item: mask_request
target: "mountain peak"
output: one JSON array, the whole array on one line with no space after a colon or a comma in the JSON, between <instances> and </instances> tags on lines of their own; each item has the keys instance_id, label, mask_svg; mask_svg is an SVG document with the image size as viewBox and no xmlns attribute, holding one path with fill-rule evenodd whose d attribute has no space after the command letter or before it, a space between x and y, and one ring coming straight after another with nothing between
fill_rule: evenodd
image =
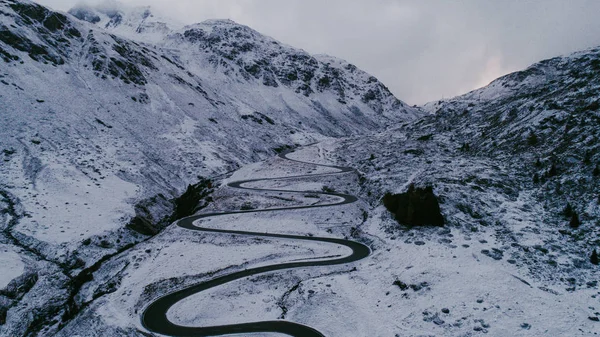
<instances>
[{"instance_id":1,"label":"mountain peak","mask_svg":"<svg viewBox=\"0 0 600 337\"><path fill-rule=\"evenodd\" d=\"M196 32L204 36L218 36L225 39L248 40L258 40L278 43L277 41L260 33L249 27L229 19L209 19L201 22L185 26L182 30L184 35L189 34L192 32Z\"/></svg>"},{"instance_id":2,"label":"mountain peak","mask_svg":"<svg viewBox=\"0 0 600 337\"><path fill-rule=\"evenodd\" d=\"M150 6L146 6L132 7L115 0L106 0L96 5L90 5L86 3L81 3L74 6L69 12L72 15L81 20L89 22L112 32L118 35L137 40L142 40L148 42L156 42L164 38L174 30L183 26L181 23L155 15Z\"/></svg>"},{"instance_id":3,"label":"mountain peak","mask_svg":"<svg viewBox=\"0 0 600 337\"><path fill-rule=\"evenodd\" d=\"M218 26L244 26L230 19L208 19L201 22L202 24Z\"/></svg>"}]
</instances>

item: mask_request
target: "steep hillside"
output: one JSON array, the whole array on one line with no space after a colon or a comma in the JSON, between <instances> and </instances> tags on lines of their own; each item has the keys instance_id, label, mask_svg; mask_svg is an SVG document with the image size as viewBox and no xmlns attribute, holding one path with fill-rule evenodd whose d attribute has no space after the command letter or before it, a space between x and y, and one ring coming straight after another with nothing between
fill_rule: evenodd
<instances>
[{"instance_id":1,"label":"steep hillside","mask_svg":"<svg viewBox=\"0 0 600 337\"><path fill-rule=\"evenodd\" d=\"M184 25L169 18L161 17L152 11L151 7L147 6L143 7L130 7L113 0L106 0L94 6L88 5L82 2L76 5L68 13L81 20L94 24L108 32L126 37L130 39L153 43L159 42L174 31L172 30L182 28Z\"/></svg>"},{"instance_id":2,"label":"steep hillside","mask_svg":"<svg viewBox=\"0 0 600 337\"><path fill-rule=\"evenodd\" d=\"M385 126L415 118L418 112L398 100L378 80L344 61L326 56L314 56L264 36L249 28L230 21L209 21L185 27L164 22L146 9L128 9L121 6L77 7L68 14L55 12L29 1L1 0L0 5L0 157L0 225L3 230L0 241L6 252L16 252L6 266L21 266L23 270L0 281L0 288L22 289L0 293L0 322L4 321L8 310L12 310L5 328L17 335L36 333L47 317L52 317L102 259L128 248L168 224L175 209L174 198L182 194L189 185L273 155L282 150L328 138L367 133ZM23 296L38 298L33 302L22 301Z\"/></svg>"},{"instance_id":3,"label":"steep hillside","mask_svg":"<svg viewBox=\"0 0 600 337\"><path fill-rule=\"evenodd\" d=\"M361 171L362 196L371 202L374 219L370 228L383 230L387 242L401 241L400 250L413 250L405 245L424 246L435 260L416 267L414 273L431 275L425 279L429 283L445 282L445 301L452 297L455 284L467 283L494 299L500 311L487 317L498 322L495 326L514 327L510 332L477 326L475 331L489 330L499 335L590 335L597 330L598 310L597 305L599 268L592 252L600 250L600 117L598 89L600 85L600 49L595 48L570 55L540 62L526 69L495 80L488 86L458 97L427 104L423 108L431 113L427 117L389 129L378 135L343 140L337 151L340 164L353 165ZM413 184L418 187L432 186L446 223L443 229L415 228L399 225L380 203L383 194L405 192ZM569 302L563 310L571 320L553 319L538 320L530 316L533 310L542 317L552 317L539 305L532 305L541 298L543 303ZM409 307L417 306L413 313L417 316L432 296L404 302ZM512 320L510 312L515 310L528 317L525 325ZM501 284L512 284L515 278L524 282L506 291ZM448 327L444 334L462 335L459 328ZM516 299L527 298L532 308ZM449 263L456 267L448 271L443 263ZM486 287L478 282L485 278ZM461 306L459 299L452 305ZM443 259L448 253L453 259ZM424 322L420 327L429 329Z\"/></svg>"},{"instance_id":4,"label":"steep hillside","mask_svg":"<svg viewBox=\"0 0 600 337\"><path fill-rule=\"evenodd\" d=\"M598 221L595 205L600 201L600 100L598 93L600 86L600 48L594 48L565 56L542 61L522 71L510 74L493 81L490 85L453 99L429 103L424 108L436 113L421 122L419 131L452 138L456 147L461 147L468 156L490 156L516 165L520 176L535 191L539 191L539 196L549 208L558 211L570 202L589 224Z\"/></svg>"},{"instance_id":5,"label":"steep hillside","mask_svg":"<svg viewBox=\"0 0 600 337\"><path fill-rule=\"evenodd\" d=\"M81 240L119 226L132 213L131 202L158 195L175 196L201 176L210 176L275 153L277 149L313 142L324 137L335 137L371 131L385 125L414 117L414 111L392 96L380 82L348 63L329 57L313 57L230 21L211 21L187 27L172 33L157 45L139 43L107 32L97 27L28 2L4 1L2 5L1 48L5 65L2 72L2 113L5 118L1 137L5 163L1 172L6 191L21 203L31 217L21 221L15 229L40 240L61 243ZM96 208L100 216L93 221L103 225L79 226L76 234L68 225L63 233L45 220L57 209L74 213L83 205L69 202L74 194L91 195L76 198ZM111 200L97 202L109 190ZM115 20L109 27L132 20ZM73 215L72 223L80 222L79 215ZM93 22L97 19L75 12ZM109 212L113 218L104 218Z\"/></svg>"},{"instance_id":6,"label":"steep hillside","mask_svg":"<svg viewBox=\"0 0 600 337\"><path fill-rule=\"evenodd\" d=\"M531 151L532 146L537 147L533 152L554 152L561 155L569 150L573 156L584 158L586 152L597 152L598 143L593 140L598 138L599 106L597 91L600 86L600 49L595 48L563 57L558 57L542 61L524 70L507 75L494 81L488 86L455 98L428 103L424 108L439 115L439 123L450 123L468 124L472 127L465 130L472 139L473 150L498 153L525 152Z\"/></svg>"}]
</instances>

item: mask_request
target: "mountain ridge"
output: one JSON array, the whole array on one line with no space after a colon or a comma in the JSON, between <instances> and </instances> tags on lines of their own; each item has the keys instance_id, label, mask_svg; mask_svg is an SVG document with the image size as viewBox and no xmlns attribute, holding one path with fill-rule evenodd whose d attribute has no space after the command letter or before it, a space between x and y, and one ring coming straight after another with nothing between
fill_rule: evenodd
<instances>
[{"instance_id":1,"label":"mountain ridge","mask_svg":"<svg viewBox=\"0 0 600 337\"><path fill-rule=\"evenodd\" d=\"M107 29L97 25L102 22L84 13L79 16L97 23L86 22L29 1L1 0L0 5L0 114L3 118L0 135L0 185L2 209L15 210L0 214L3 239L27 261L24 275L37 274L39 285L46 284L58 296L71 288L64 281L95 266L99 261L149 237L127 227L133 218L161 229L176 207L172 200L185 192L188 186L271 156L283 150L329 138L370 132L391 124L416 118L420 113L397 99L375 78L342 61L326 64L298 49L294 49L241 25L213 21L170 32L158 40L132 40L114 30L116 21ZM38 296L59 305L55 307L39 302L34 306L8 299L11 314L2 329L19 336L32 326L34 320L52 316L46 310L59 310L67 296L49 298L47 289L37 287L27 296ZM40 316L31 317L32 310L47 313Z\"/></svg>"},{"instance_id":2,"label":"mountain ridge","mask_svg":"<svg viewBox=\"0 0 600 337\"><path fill-rule=\"evenodd\" d=\"M216 217L205 226L226 229L351 238L373 247L372 261L325 274L300 271L253 279L230 291L222 289L200 305L192 298L168 314L181 323L230 324L228 317L259 320L283 318L312 326L332 335L434 334L463 336L475 333L543 335L590 335L597 323L598 272L589 256L600 244L600 100L600 48L542 61L466 94L413 109L392 95L383 83L350 63L331 56L309 54L230 21L214 20L181 27L164 21L145 9L125 10L76 7L72 15L56 12L26 0L0 0L0 249L9 272L0 274L0 335L142 335L139 313L157 297L205 279L279 260L316 259L342 253L333 247L308 246L227 235L184 235L169 223L173 215L198 211L213 212L324 204L335 201L309 193L237 194L227 188L227 182L252 180L257 188L317 191L360 195L356 203L325 214L299 211L258 217ZM379 201L386 192L401 193L411 186L426 187L438 197L444 228L407 228L396 222ZM255 178L316 175L328 172L297 161L354 167L358 173L307 182L290 179L263 185ZM286 162L272 155L298 148ZM182 195L185 202L179 214L175 198ZM397 319L400 305L404 319Z\"/></svg>"}]
</instances>

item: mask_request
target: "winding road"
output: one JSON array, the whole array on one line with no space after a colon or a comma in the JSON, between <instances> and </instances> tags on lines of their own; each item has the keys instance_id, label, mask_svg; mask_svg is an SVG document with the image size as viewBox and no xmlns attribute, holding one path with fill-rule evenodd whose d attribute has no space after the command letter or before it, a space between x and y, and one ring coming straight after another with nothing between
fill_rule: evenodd
<instances>
[{"instance_id":1,"label":"winding road","mask_svg":"<svg viewBox=\"0 0 600 337\"><path fill-rule=\"evenodd\" d=\"M294 193L308 193L340 197L342 201L326 204L233 211L195 215L178 220L176 225L191 230L212 233L220 233L251 236L322 242L346 246L352 250L351 254L344 257L325 260L283 263L263 266L232 273L190 286L166 295L152 302L143 312L142 321L143 326L150 331L168 336L213 336L244 333L271 332L281 333L297 337L325 337L322 333L308 326L283 320L273 321L264 321L248 323L202 327L196 327L180 326L168 320L167 313L170 308L180 301L190 296L214 287L249 276L286 269L316 266L325 266L345 264L360 260L370 255L370 248L358 242L343 239L277 234L261 233L221 229L204 228L195 226L194 222L203 218L232 214L283 211L303 209L328 207L352 203L358 201L356 197L348 194L308 191L266 189L243 187L244 184L261 181L292 179L326 176L354 172L352 168L302 162L298 160L288 158L286 153L281 153L281 158L301 163L331 168L338 170L337 172L284 177L246 180L228 183L230 187L248 190Z\"/></svg>"}]
</instances>

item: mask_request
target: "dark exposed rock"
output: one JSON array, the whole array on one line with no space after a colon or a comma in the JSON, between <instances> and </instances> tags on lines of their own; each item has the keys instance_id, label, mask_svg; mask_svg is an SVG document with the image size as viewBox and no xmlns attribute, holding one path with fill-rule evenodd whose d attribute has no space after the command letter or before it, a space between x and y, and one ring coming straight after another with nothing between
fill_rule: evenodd
<instances>
[{"instance_id":1,"label":"dark exposed rock","mask_svg":"<svg viewBox=\"0 0 600 337\"><path fill-rule=\"evenodd\" d=\"M85 44L88 49L88 58L97 77L110 75L109 76L120 79L127 84L133 83L138 85L143 86L147 83L147 79L144 73L148 70L158 70L147 54L143 54L136 45L131 42L113 35L110 37L115 41L111 49L119 55L111 57L109 51L97 40L91 31L86 38ZM144 99L135 98L143 103Z\"/></svg>"},{"instance_id":2,"label":"dark exposed rock","mask_svg":"<svg viewBox=\"0 0 600 337\"><path fill-rule=\"evenodd\" d=\"M15 12L19 14L25 19L28 24L32 24L34 22L42 23L46 17L49 11L42 6L32 3L23 3L16 2L9 5Z\"/></svg>"},{"instance_id":3,"label":"dark exposed rock","mask_svg":"<svg viewBox=\"0 0 600 337\"><path fill-rule=\"evenodd\" d=\"M263 84L266 86L274 87L278 87L279 86L274 75L270 72L265 72L263 75Z\"/></svg>"},{"instance_id":4,"label":"dark exposed rock","mask_svg":"<svg viewBox=\"0 0 600 337\"><path fill-rule=\"evenodd\" d=\"M13 55L9 53L0 47L0 56L6 63L19 60L19 57L15 55ZM5 84L6 85L8 85L8 83L4 81L1 82Z\"/></svg>"},{"instance_id":5,"label":"dark exposed rock","mask_svg":"<svg viewBox=\"0 0 600 337\"><path fill-rule=\"evenodd\" d=\"M408 285L403 282L399 280L397 280L393 282L394 283L392 284L397 286L403 291L407 289L408 289Z\"/></svg>"},{"instance_id":6,"label":"dark exposed rock","mask_svg":"<svg viewBox=\"0 0 600 337\"><path fill-rule=\"evenodd\" d=\"M4 325L6 322L6 320L8 308L4 307L0 307L0 325Z\"/></svg>"},{"instance_id":7,"label":"dark exposed rock","mask_svg":"<svg viewBox=\"0 0 600 337\"><path fill-rule=\"evenodd\" d=\"M564 210L563 209L563 214L568 218L572 216L573 212L573 209L570 203L567 203L567 204Z\"/></svg>"},{"instance_id":8,"label":"dark exposed rock","mask_svg":"<svg viewBox=\"0 0 600 337\"><path fill-rule=\"evenodd\" d=\"M145 217L140 215L136 215L130 222L127 227L141 234L150 236L155 235L159 233L159 229L150 221Z\"/></svg>"},{"instance_id":9,"label":"dark exposed rock","mask_svg":"<svg viewBox=\"0 0 600 337\"><path fill-rule=\"evenodd\" d=\"M412 183L406 193L394 194L387 193L383 198L383 204L390 212L394 214L396 219L400 224L410 226L421 226L425 225L444 226L444 219L441 213L437 198L434 194L431 186L423 188L416 188Z\"/></svg>"},{"instance_id":10,"label":"dark exposed rock","mask_svg":"<svg viewBox=\"0 0 600 337\"><path fill-rule=\"evenodd\" d=\"M10 282L4 289L0 290L0 295L6 296L11 299L20 299L25 294L35 285L38 280L38 276L37 273L26 273L22 275L10 281Z\"/></svg>"},{"instance_id":11,"label":"dark exposed rock","mask_svg":"<svg viewBox=\"0 0 600 337\"><path fill-rule=\"evenodd\" d=\"M571 217L571 219L569 225L571 228L575 229L579 227L580 223L579 217L577 213L573 213Z\"/></svg>"},{"instance_id":12,"label":"dark exposed rock","mask_svg":"<svg viewBox=\"0 0 600 337\"><path fill-rule=\"evenodd\" d=\"M363 96L362 100L365 104L366 103L373 100L377 99L377 95L376 92L371 89L370 88Z\"/></svg>"},{"instance_id":13,"label":"dark exposed rock","mask_svg":"<svg viewBox=\"0 0 600 337\"><path fill-rule=\"evenodd\" d=\"M136 215L127 225L128 228L138 233L151 236L157 234L168 225L174 221L193 214L199 210L207 206L211 199L210 195L213 191L212 181L202 178L197 184L189 185L185 192L179 197L171 200L167 199L164 195L160 194L142 201L135 206ZM170 217L163 215L171 213Z\"/></svg>"},{"instance_id":14,"label":"dark exposed rock","mask_svg":"<svg viewBox=\"0 0 600 337\"><path fill-rule=\"evenodd\" d=\"M595 265L599 265L599 259L597 253L598 252L594 249L590 257L590 262Z\"/></svg>"},{"instance_id":15,"label":"dark exposed rock","mask_svg":"<svg viewBox=\"0 0 600 337\"><path fill-rule=\"evenodd\" d=\"M437 325L442 325L446 322L444 321L440 318L436 316L433 320L432 322Z\"/></svg>"},{"instance_id":16,"label":"dark exposed rock","mask_svg":"<svg viewBox=\"0 0 600 337\"><path fill-rule=\"evenodd\" d=\"M410 288L411 289L416 292L429 287L429 284L426 282L422 282L418 284L407 284L399 280L393 281L393 285L395 285L399 287L401 291L405 291Z\"/></svg>"},{"instance_id":17,"label":"dark exposed rock","mask_svg":"<svg viewBox=\"0 0 600 337\"><path fill-rule=\"evenodd\" d=\"M493 248L491 251L486 249L482 250L481 253L496 260L502 260L503 256L503 251L499 250L500 249Z\"/></svg>"},{"instance_id":18,"label":"dark exposed rock","mask_svg":"<svg viewBox=\"0 0 600 337\"><path fill-rule=\"evenodd\" d=\"M36 44L27 38L15 33L4 26L0 24L0 41L19 51L27 52L31 58L37 61L42 61L44 60L52 62L54 64L62 64L65 62L59 56L51 55L47 48L44 46ZM15 57L7 53L8 56L5 57L5 61L15 60Z\"/></svg>"},{"instance_id":19,"label":"dark exposed rock","mask_svg":"<svg viewBox=\"0 0 600 337\"><path fill-rule=\"evenodd\" d=\"M179 198L167 199L162 193L139 202L135 207L136 214L127 225L128 228L140 234L150 236L158 234L159 232L174 221L193 214L199 210L207 206L212 200L210 194L214 191L212 181L208 179L202 178L197 184L189 185L185 192Z\"/></svg>"},{"instance_id":20,"label":"dark exposed rock","mask_svg":"<svg viewBox=\"0 0 600 337\"><path fill-rule=\"evenodd\" d=\"M412 290L416 292L420 290L428 287L430 285L426 282L422 282L418 284L412 284L409 286Z\"/></svg>"},{"instance_id":21,"label":"dark exposed rock","mask_svg":"<svg viewBox=\"0 0 600 337\"><path fill-rule=\"evenodd\" d=\"M207 206L207 203L211 201L210 195L213 191L213 184L211 180L202 178L196 185L189 185L186 191L179 198L175 199L175 211L172 217L172 220L176 220L188 216L192 215L199 210Z\"/></svg>"}]
</instances>

